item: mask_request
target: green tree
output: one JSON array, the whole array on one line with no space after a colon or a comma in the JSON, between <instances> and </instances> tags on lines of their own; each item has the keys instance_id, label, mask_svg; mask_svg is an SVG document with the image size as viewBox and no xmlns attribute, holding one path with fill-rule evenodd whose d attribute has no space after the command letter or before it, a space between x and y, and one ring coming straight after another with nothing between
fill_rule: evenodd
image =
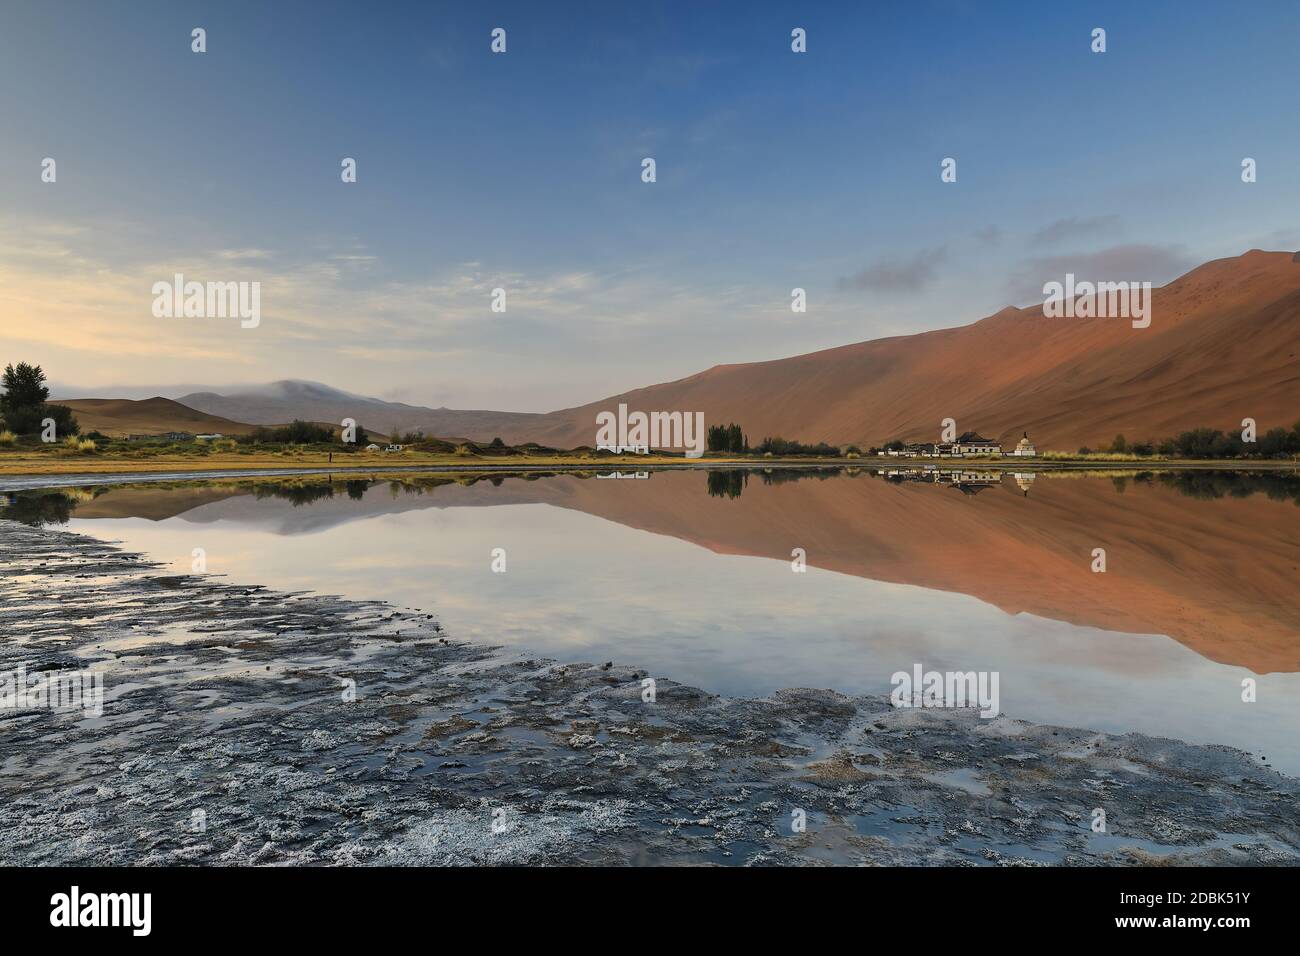
<instances>
[{"instance_id":1,"label":"green tree","mask_svg":"<svg viewBox=\"0 0 1300 956\"><path fill-rule=\"evenodd\" d=\"M43 405L49 397L45 374L40 366L34 366L21 361L16 367L12 364L7 365L0 382L4 389L4 395L0 397L0 411L6 414Z\"/></svg>"},{"instance_id":2,"label":"green tree","mask_svg":"<svg viewBox=\"0 0 1300 956\"><path fill-rule=\"evenodd\" d=\"M57 436L61 438L77 434L79 428L71 409L66 406L47 404L49 390L45 383L47 378L41 367L22 362L16 365L8 364L0 378L0 385L5 391L0 397L0 416L4 421L5 428L19 435L35 434L43 430L45 418L54 420Z\"/></svg>"}]
</instances>

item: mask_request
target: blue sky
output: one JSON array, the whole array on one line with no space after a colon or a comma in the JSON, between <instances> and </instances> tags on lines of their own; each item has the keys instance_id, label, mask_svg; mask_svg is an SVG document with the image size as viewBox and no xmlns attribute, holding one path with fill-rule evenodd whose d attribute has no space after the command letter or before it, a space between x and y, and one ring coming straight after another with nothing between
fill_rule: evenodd
<instances>
[{"instance_id":1,"label":"blue sky","mask_svg":"<svg viewBox=\"0 0 1300 956\"><path fill-rule=\"evenodd\" d=\"M372 3L10 3L0 9L0 225L0 360L38 360L60 386L89 394L304 377L376 396L436 405L545 411L730 362L773 358L872 338L969 323L1006 305L1040 300L1042 283L1069 270L1162 283L1204 260L1256 248L1300 248L1300 126L1294 121L1300 6L1289 3ZM199 281L261 281L263 320L255 330L222 320L158 320L150 313L152 283L180 271ZM790 289L808 289L808 313L790 312ZM791 28L807 29L808 53L790 52ZM358 183L340 182L341 158L357 159ZM958 182L940 183L942 158L957 158ZM507 53L489 52L492 28L507 29ZM191 53L190 30L206 28L208 52ZM507 313L489 311L492 288L507 289ZM1241 183L1242 157L1258 161L1258 182ZM42 158L57 160L57 183L40 182ZM656 158L658 182L640 182L644 156ZM1090 32L1107 29L1107 53L1090 52Z\"/></svg>"}]
</instances>

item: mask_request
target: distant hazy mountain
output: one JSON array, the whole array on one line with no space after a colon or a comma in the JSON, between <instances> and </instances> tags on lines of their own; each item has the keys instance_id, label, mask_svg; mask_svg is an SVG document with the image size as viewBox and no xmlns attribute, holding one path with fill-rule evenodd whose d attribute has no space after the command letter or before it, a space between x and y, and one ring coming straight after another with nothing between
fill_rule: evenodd
<instances>
[{"instance_id":1,"label":"distant hazy mountain","mask_svg":"<svg viewBox=\"0 0 1300 956\"><path fill-rule=\"evenodd\" d=\"M194 384L182 384L162 385L156 384L134 385L117 385L86 387L74 384L68 384L52 379L49 384L52 400L61 403L65 400L78 399L114 399L143 400L159 397L175 400L180 396L191 392L208 390L222 392L228 390L210 385Z\"/></svg>"},{"instance_id":2,"label":"distant hazy mountain","mask_svg":"<svg viewBox=\"0 0 1300 956\"><path fill-rule=\"evenodd\" d=\"M436 409L356 395L321 383L298 380L281 380L264 385L239 387L219 393L212 391L194 392L177 397L180 403L211 415L256 424L278 424L298 419L339 423L345 418L353 418L365 428L385 434L421 430L430 436L488 441L500 434L527 431L530 423L544 417L536 414L474 410Z\"/></svg>"}]
</instances>

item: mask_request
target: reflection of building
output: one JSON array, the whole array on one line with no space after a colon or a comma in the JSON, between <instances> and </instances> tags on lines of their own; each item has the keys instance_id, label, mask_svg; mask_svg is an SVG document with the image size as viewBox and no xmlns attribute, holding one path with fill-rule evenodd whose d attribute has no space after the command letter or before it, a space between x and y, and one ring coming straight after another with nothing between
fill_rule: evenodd
<instances>
[{"instance_id":1,"label":"reflection of building","mask_svg":"<svg viewBox=\"0 0 1300 956\"><path fill-rule=\"evenodd\" d=\"M1001 474L994 472L982 472L958 471L950 473L946 482L941 480L941 483L946 483L967 495L973 495L988 487L1001 484Z\"/></svg>"},{"instance_id":2,"label":"reflection of building","mask_svg":"<svg viewBox=\"0 0 1300 956\"><path fill-rule=\"evenodd\" d=\"M955 488L966 494L972 495L985 488L1000 484L1002 476L997 472L956 469L941 469L928 466L924 468L900 468L882 469L876 472L887 480L895 482L912 481L923 481Z\"/></svg>"},{"instance_id":3,"label":"reflection of building","mask_svg":"<svg viewBox=\"0 0 1300 956\"><path fill-rule=\"evenodd\" d=\"M1036 475L1032 472L1028 473L1013 473L1013 478L1026 497L1028 496L1030 487L1036 479Z\"/></svg>"},{"instance_id":4,"label":"reflection of building","mask_svg":"<svg viewBox=\"0 0 1300 956\"><path fill-rule=\"evenodd\" d=\"M1029 440L1027 436L1027 432L1024 432L1022 438L1017 444L1010 454L1014 456L1025 457L1036 457L1036 448Z\"/></svg>"}]
</instances>

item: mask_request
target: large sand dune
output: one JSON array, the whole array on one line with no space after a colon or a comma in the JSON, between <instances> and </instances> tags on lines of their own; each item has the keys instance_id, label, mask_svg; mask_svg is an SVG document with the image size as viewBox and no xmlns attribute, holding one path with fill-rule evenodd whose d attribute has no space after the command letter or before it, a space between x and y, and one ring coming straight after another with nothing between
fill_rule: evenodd
<instances>
[{"instance_id":1,"label":"large sand dune","mask_svg":"<svg viewBox=\"0 0 1300 956\"><path fill-rule=\"evenodd\" d=\"M1149 328L1134 328L1128 319L1044 318L1042 307L1003 310L968 326L860 343L775 361L717 366L682 380L635 390L573 409L551 413L503 435L508 441L534 440L563 447L594 443L596 414L624 402L641 411L703 411L707 423L739 422L753 442L770 435L812 442L878 444L893 438L937 440L941 420L953 417L959 428L1010 441L1026 430L1040 447L1068 450L1109 443L1118 432L1133 440L1167 437L1199 425L1239 429L1242 418L1253 417L1262 429L1292 425L1300 416L1300 266L1290 253L1251 251L1239 257L1211 261L1154 292L1153 319Z\"/></svg>"},{"instance_id":2,"label":"large sand dune","mask_svg":"<svg viewBox=\"0 0 1300 956\"><path fill-rule=\"evenodd\" d=\"M170 432L187 432L193 434L241 435L252 431L255 426L207 414L166 398L156 397L142 400L116 399L89 399L59 400L54 403L71 408L83 433L95 431L113 438L131 434L155 435Z\"/></svg>"}]
</instances>

